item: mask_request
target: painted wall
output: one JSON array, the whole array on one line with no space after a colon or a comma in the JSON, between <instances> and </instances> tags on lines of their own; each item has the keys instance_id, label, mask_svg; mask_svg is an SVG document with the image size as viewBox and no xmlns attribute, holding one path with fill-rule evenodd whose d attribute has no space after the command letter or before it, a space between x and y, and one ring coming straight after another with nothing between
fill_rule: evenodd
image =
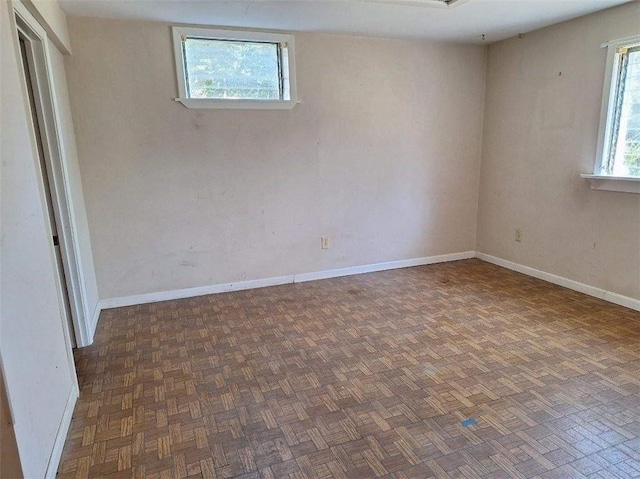
<instances>
[{"instance_id":1,"label":"painted wall","mask_svg":"<svg viewBox=\"0 0 640 479\"><path fill-rule=\"evenodd\" d=\"M7 391L15 419L14 428L22 466L25 477L34 478L44 476L68 398L77 392L75 373L66 342L54 270L54 260L50 230L43 205L43 189L37 168L37 154L27 113L26 93L18 60L18 47L9 3L3 3L0 7L0 62L1 100L0 127L0 149L2 160L0 175L1 240L0 245L0 353L5 374Z\"/></svg>"},{"instance_id":2,"label":"painted wall","mask_svg":"<svg viewBox=\"0 0 640 479\"><path fill-rule=\"evenodd\" d=\"M177 94L170 28L163 24L80 18L67 19L74 54L65 60L100 295L103 299L472 250L475 246L478 182L486 51L484 47L443 45L420 42L310 34L296 34L298 90L302 103L290 111L190 110L172 100ZM329 235L332 248L322 251L319 237Z\"/></svg>"},{"instance_id":3,"label":"painted wall","mask_svg":"<svg viewBox=\"0 0 640 479\"><path fill-rule=\"evenodd\" d=\"M636 2L602 12L489 46L478 229L478 251L634 298L640 298L640 195L590 190L589 183L578 175L593 172L607 50L600 47L602 42L640 33L640 3ZM523 242L515 243L515 231L519 227L523 233Z\"/></svg>"}]
</instances>

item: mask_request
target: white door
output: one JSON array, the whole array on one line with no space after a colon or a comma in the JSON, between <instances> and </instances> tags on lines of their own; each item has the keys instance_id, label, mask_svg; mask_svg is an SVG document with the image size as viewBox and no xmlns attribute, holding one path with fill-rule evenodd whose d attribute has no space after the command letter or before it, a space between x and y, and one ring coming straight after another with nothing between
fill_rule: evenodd
<instances>
[{"instance_id":1,"label":"white door","mask_svg":"<svg viewBox=\"0 0 640 479\"><path fill-rule=\"evenodd\" d=\"M44 147L43 129L40 125L40 120L36 106L36 91L38 87L33 74L34 68L29 54L28 39L19 31L19 39L25 82L27 87L33 125L37 145L40 167L45 193L45 198L52 234L52 240L55 252L58 276L63 296L63 310L69 329L72 347L76 347L75 335L64 267L60 245L60 234L52 197L52 188L53 180L47 168Z\"/></svg>"}]
</instances>

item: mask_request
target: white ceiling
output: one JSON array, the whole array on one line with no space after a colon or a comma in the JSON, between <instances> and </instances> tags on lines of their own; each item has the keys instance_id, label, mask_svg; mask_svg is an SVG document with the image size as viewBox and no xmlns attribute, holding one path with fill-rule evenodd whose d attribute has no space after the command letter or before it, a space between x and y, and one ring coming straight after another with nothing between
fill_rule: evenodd
<instances>
[{"instance_id":1,"label":"white ceiling","mask_svg":"<svg viewBox=\"0 0 640 479\"><path fill-rule=\"evenodd\" d=\"M478 43L489 43L627 2L630 0L458 0L446 6L439 0L296 0L234 0L61 0L62 9L70 16L93 16L126 19L148 20L176 23L351 34L404 38L420 38L433 40Z\"/></svg>"}]
</instances>

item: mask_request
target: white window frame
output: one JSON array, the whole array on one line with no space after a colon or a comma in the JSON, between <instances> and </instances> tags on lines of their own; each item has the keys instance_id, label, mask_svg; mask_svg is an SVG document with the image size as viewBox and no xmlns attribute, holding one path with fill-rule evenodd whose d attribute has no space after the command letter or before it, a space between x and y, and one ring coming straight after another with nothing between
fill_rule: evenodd
<instances>
[{"instance_id":1,"label":"white window frame","mask_svg":"<svg viewBox=\"0 0 640 479\"><path fill-rule=\"evenodd\" d=\"M294 36L290 34L267 32L230 30L213 28L173 26L172 30L179 97L175 99L188 108L205 109L291 109L298 103L295 70L295 53ZM283 59L282 71L283 81L288 82L284 89L288 89L289 99L285 100L214 99L188 98L187 93L185 71L185 62L182 45L183 36L207 39L264 42L286 44L287 55Z\"/></svg>"},{"instance_id":2,"label":"white window frame","mask_svg":"<svg viewBox=\"0 0 640 479\"><path fill-rule=\"evenodd\" d=\"M619 75L621 48L632 48L640 46L640 34L604 43L602 47L607 49L607 57L599 127L597 145L597 156L593 174L584 174L580 176L589 180L593 189L636 193L640 193L640 177L634 176L614 176L606 172L606 158L610 151L611 145L613 121L615 114Z\"/></svg>"}]
</instances>

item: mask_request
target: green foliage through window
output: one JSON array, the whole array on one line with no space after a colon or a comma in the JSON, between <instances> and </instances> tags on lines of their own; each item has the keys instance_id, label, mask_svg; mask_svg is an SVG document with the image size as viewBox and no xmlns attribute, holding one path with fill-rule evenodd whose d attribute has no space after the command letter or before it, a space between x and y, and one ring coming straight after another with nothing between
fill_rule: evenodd
<instances>
[{"instance_id":1,"label":"green foliage through window","mask_svg":"<svg viewBox=\"0 0 640 479\"><path fill-rule=\"evenodd\" d=\"M640 48L636 47L620 53L620 70L618 74L618 84L612 129L612 135L610 148L609 169L611 174L618 176L640 176Z\"/></svg>"},{"instance_id":2,"label":"green foliage through window","mask_svg":"<svg viewBox=\"0 0 640 479\"><path fill-rule=\"evenodd\" d=\"M273 43L193 38L186 37L183 42L187 93L188 98L221 99L282 100L282 87L280 57L280 45Z\"/></svg>"}]
</instances>

